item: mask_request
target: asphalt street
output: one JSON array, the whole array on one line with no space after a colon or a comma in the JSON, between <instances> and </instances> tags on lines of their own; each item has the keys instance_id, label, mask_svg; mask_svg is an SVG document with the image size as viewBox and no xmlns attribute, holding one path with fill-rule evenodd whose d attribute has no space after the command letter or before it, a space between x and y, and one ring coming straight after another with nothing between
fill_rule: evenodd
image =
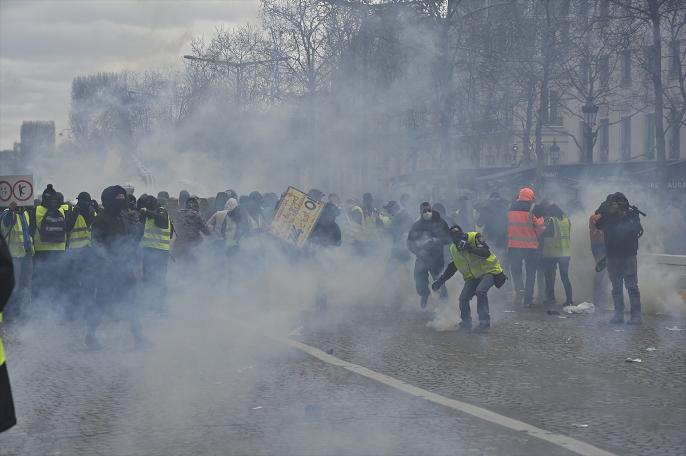
<instances>
[{"instance_id":1,"label":"asphalt street","mask_svg":"<svg viewBox=\"0 0 686 456\"><path fill-rule=\"evenodd\" d=\"M560 446L411 395L317 359L268 337L262 328L227 323L199 312L180 319L176 313L146 325L153 348L134 352L126 324L112 321L102 329L104 351L88 353L82 346L83 329L73 323L40 322L4 328L19 425L0 437L0 455L463 455L574 455ZM666 328L684 328L686 321L647 316L642 328L604 325L607 314L555 317L538 310L513 309L495 304L492 333L485 335L440 332L425 326L432 313L412 307L399 309L382 305L361 305L340 315L333 307L308 314L290 337L332 355L447 398L463 401L557 434L567 436L619 455L685 455L684 426L686 419L686 332ZM642 359L641 363L626 363L628 357Z\"/></svg>"}]
</instances>

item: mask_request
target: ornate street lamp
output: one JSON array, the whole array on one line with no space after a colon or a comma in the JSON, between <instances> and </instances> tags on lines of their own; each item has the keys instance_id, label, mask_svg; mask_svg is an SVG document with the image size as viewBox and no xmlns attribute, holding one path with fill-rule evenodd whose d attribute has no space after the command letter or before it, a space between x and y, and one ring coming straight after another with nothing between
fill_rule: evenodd
<instances>
[{"instance_id":1,"label":"ornate street lamp","mask_svg":"<svg viewBox=\"0 0 686 456\"><path fill-rule=\"evenodd\" d=\"M585 161L589 164L593 163L593 138L594 140L593 127L595 124L599 107L593 103L593 97L587 97L585 103L582 107L582 111L585 125Z\"/></svg>"}]
</instances>

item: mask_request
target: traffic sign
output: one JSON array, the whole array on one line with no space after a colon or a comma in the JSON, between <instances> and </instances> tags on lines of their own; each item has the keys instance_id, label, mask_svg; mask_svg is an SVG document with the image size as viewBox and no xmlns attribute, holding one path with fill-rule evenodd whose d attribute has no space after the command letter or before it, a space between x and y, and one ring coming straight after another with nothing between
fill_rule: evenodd
<instances>
[{"instance_id":1,"label":"traffic sign","mask_svg":"<svg viewBox=\"0 0 686 456\"><path fill-rule=\"evenodd\" d=\"M29 175L17 175L13 176L0 176L0 206L8 207L13 202L20 206L26 206L33 205L33 177Z\"/></svg>"}]
</instances>

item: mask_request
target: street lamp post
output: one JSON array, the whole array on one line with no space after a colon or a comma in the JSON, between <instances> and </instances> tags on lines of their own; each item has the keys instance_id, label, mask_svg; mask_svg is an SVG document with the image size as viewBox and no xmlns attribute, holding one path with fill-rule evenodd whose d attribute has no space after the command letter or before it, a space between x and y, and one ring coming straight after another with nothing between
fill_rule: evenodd
<instances>
[{"instance_id":1,"label":"street lamp post","mask_svg":"<svg viewBox=\"0 0 686 456\"><path fill-rule=\"evenodd\" d=\"M517 165L517 162L518 146L515 142L512 147L513 154L512 155L512 165L515 166Z\"/></svg>"},{"instance_id":2,"label":"street lamp post","mask_svg":"<svg viewBox=\"0 0 686 456\"><path fill-rule=\"evenodd\" d=\"M594 138L593 127L595 124L599 107L593 103L593 97L587 97L585 103L582 107L582 111L584 120L584 135L585 133L584 144L585 148L584 155L585 162L589 164L593 163L593 146Z\"/></svg>"}]
</instances>

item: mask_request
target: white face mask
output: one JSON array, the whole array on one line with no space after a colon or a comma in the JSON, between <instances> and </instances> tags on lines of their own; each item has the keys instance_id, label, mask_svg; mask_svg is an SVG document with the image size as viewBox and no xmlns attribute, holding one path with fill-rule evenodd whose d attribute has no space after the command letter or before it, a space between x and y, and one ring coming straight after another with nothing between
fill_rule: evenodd
<instances>
[{"instance_id":1,"label":"white face mask","mask_svg":"<svg viewBox=\"0 0 686 456\"><path fill-rule=\"evenodd\" d=\"M427 221L430 221L432 218L432 213L431 211L427 211L422 214L422 218Z\"/></svg>"}]
</instances>

